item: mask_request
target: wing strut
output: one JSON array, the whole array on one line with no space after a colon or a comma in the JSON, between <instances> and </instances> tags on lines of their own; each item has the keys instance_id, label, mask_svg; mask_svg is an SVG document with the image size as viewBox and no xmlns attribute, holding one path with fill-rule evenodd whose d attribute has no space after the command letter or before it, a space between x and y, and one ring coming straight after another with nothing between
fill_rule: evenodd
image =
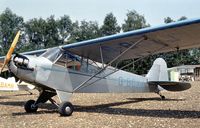
<instances>
[{"instance_id":1,"label":"wing strut","mask_svg":"<svg viewBox=\"0 0 200 128\"><path fill-rule=\"evenodd\" d=\"M107 76L111 75L120 70L122 70L127 67L138 61L143 59L149 55L146 56L144 56L130 63L127 63L129 64L122 66L124 67L118 68L120 69L115 68L113 72L109 73L104 76L100 78L99 78L91 83L83 87L89 86L97 82L102 79L106 78ZM148 54L150 55L152 54Z\"/></svg>"},{"instance_id":2,"label":"wing strut","mask_svg":"<svg viewBox=\"0 0 200 128\"><path fill-rule=\"evenodd\" d=\"M102 46L100 46L100 52L102 64L102 68L104 68L104 63L102 50Z\"/></svg>"},{"instance_id":3,"label":"wing strut","mask_svg":"<svg viewBox=\"0 0 200 128\"><path fill-rule=\"evenodd\" d=\"M87 82L88 82L99 74L103 71L110 65L122 56L126 53L131 49L139 44L143 41L147 39L146 35L145 37L144 35L143 37L139 39L139 40L134 43L120 54L112 60L105 66L96 73L82 83L73 90L73 92L74 92L84 87Z\"/></svg>"},{"instance_id":4,"label":"wing strut","mask_svg":"<svg viewBox=\"0 0 200 128\"><path fill-rule=\"evenodd\" d=\"M148 54L148 55L141 57L136 60L131 62L132 63L127 63L129 64L125 65L122 67L118 69L116 68L112 71L114 72L109 73L104 76L100 78L99 78L91 83L88 84L83 87L85 87L89 86L101 80L102 79L106 78L107 76L111 75L120 70L122 70L127 67L131 65L136 62L141 60L148 56L153 55L157 50L153 52ZM163 47L158 50L161 50L165 48L165 47L164 45Z\"/></svg>"}]
</instances>

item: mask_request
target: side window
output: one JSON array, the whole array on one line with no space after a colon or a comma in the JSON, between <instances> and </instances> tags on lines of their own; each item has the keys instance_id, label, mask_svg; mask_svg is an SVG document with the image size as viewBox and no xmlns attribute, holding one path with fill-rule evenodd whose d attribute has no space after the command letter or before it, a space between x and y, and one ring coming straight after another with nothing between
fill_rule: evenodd
<instances>
[{"instance_id":1,"label":"side window","mask_svg":"<svg viewBox=\"0 0 200 128\"><path fill-rule=\"evenodd\" d=\"M55 63L66 68L72 69L73 70L80 71L81 67L80 57L73 55L69 53L64 53L66 54L61 55L63 56Z\"/></svg>"},{"instance_id":2,"label":"side window","mask_svg":"<svg viewBox=\"0 0 200 128\"><path fill-rule=\"evenodd\" d=\"M61 57L54 63L61 66L62 66L71 70L73 70L86 73L93 74L94 74L100 70L101 69L99 69L101 65L99 67L98 63L88 59L85 59L77 55L75 55L71 53L65 51Z\"/></svg>"},{"instance_id":3,"label":"side window","mask_svg":"<svg viewBox=\"0 0 200 128\"><path fill-rule=\"evenodd\" d=\"M80 71L81 67L81 65L80 61L75 60L71 60L69 61L68 61L66 65L67 65L67 68L75 70Z\"/></svg>"}]
</instances>

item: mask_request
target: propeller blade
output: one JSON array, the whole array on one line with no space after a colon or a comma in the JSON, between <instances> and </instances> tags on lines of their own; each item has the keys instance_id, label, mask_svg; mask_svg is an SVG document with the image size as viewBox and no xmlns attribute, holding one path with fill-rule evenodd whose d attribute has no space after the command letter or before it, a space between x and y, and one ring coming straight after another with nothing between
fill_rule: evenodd
<instances>
[{"instance_id":1,"label":"propeller blade","mask_svg":"<svg viewBox=\"0 0 200 128\"><path fill-rule=\"evenodd\" d=\"M7 65L11 58L12 54L14 51L17 43L19 39L20 33L20 31L18 31L13 41L9 50L8 51L6 56L4 60L3 66L2 66L1 71L1 73L6 65Z\"/></svg>"}]
</instances>

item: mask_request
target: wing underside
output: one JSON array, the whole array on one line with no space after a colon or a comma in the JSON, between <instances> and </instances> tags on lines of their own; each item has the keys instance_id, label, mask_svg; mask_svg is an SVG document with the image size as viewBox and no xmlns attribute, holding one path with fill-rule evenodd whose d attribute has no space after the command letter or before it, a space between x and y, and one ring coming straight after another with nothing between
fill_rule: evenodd
<instances>
[{"instance_id":1,"label":"wing underside","mask_svg":"<svg viewBox=\"0 0 200 128\"><path fill-rule=\"evenodd\" d=\"M63 48L73 53L90 59L98 62L102 62L101 55L101 50L104 62L107 63L119 55L128 48L140 39L145 38L145 39L136 45L120 58L120 60L130 59L143 57L154 54L172 51L191 48L198 47L200 46L200 19L198 20L188 20L176 23L166 24L162 26L156 27L151 27L134 31L119 34L96 39L72 44L63 46Z\"/></svg>"}]
</instances>

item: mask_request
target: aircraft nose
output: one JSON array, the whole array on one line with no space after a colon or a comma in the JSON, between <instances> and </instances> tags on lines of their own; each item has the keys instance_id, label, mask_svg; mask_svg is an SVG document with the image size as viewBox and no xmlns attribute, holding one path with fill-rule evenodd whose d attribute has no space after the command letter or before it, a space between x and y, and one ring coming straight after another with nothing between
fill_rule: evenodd
<instances>
[{"instance_id":1,"label":"aircraft nose","mask_svg":"<svg viewBox=\"0 0 200 128\"><path fill-rule=\"evenodd\" d=\"M23 70L33 71L34 69L29 66L29 58L23 55L17 54L13 57L12 57L9 63L8 67L12 73L13 72L16 76L17 75Z\"/></svg>"},{"instance_id":2,"label":"aircraft nose","mask_svg":"<svg viewBox=\"0 0 200 128\"><path fill-rule=\"evenodd\" d=\"M25 55L16 54L10 61L8 65L9 70L18 78L25 81L34 82L35 78L34 77L34 65L30 65L31 59L31 58Z\"/></svg>"}]
</instances>

